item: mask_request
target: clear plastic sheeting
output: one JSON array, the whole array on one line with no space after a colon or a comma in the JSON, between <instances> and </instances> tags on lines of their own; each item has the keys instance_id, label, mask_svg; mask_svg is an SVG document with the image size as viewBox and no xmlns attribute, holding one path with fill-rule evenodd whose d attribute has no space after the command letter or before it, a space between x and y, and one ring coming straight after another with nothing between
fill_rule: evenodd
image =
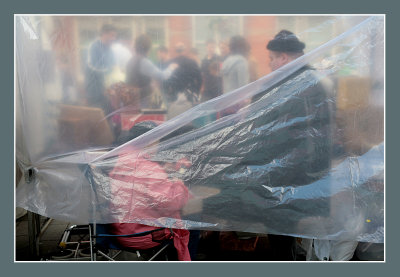
<instances>
[{"instance_id":1,"label":"clear plastic sheeting","mask_svg":"<svg viewBox=\"0 0 400 277\"><path fill-rule=\"evenodd\" d=\"M17 161L25 175L17 189L17 205L45 216L77 223L135 223L182 229L223 230L278 234L317 239L384 243L384 16L229 16L16 16L16 131ZM266 44L282 29L292 31L305 45L304 54L271 72ZM232 41L246 47L241 55Z\"/></svg>"}]
</instances>

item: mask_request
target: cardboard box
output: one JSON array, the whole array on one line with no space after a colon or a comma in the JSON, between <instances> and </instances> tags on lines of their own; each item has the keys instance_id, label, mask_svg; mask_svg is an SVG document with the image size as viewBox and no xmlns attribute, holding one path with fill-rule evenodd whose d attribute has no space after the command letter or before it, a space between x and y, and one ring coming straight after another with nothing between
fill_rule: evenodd
<instances>
[{"instance_id":1,"label":"cardboard box","mask_svg":"<svg viewBox=\"0 0 400 277\"><path fill-rule=\"evenodd\" d=\"M338 79L337 90L337 110L351 110L364 108L369 105L369 99L371 88L371 82L369 78L354 76L346 76Z\"/></svg>"},{"instance_id":2,"label":"cardboard box","mask_svg":"<svg viewBox=\"0 0 400 277\"><path fill-rule=\"evenodd\" d=\"M357 155L362 155L374 146L380 144L384 139L384 112L383 108L370 106L365 108L353 110L337 110L337 130L341 130L342 134L341 140L347 152Z\"/></svg>"},{"instance_id":3,"label":"cardboard box","mask_svg":"<svg viewBox=\"0 0 400 277\"><path fill-rule=\"evenodd\" d=\"M63 144L73 146L73 149L78 149L91 146L108 146L113 142L114 138L112 131L102 109L98 108L82 106L62 105L60 107L60 113L58 121L59 125L59 137Z\"/></svg>"}]
</instances>

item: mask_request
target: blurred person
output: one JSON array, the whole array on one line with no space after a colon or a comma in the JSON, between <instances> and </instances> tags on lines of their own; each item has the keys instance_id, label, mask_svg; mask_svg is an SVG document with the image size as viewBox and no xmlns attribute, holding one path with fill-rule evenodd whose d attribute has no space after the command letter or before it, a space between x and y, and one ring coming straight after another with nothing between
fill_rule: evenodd
<instances>
[{"instance_id":1,"label":"blurred person","mask_svg":"<svg viewBox=\"0 0 400 277\"><path fill-rule=\"evenodd\" d=\"M160 46L157 50L157 66L162 70L166 69L170 63L169 58L168 48L164 46Z\"/></svg>"},{"instance_id":2,"label":"blurred person","mask_svg":"<svg viewBox=\"0 0 400 277\"><path fill-rule=\"evenodd\" d=\"M249 83L249 69L248 62L246 58L248 54L248 44L244 38L240 36L235 36L231 38L229 45L230 55L223 61L221 72L222 70L223 86L223 93L227 93L243 86Z\"/></svg>"},{"instance_id":3,"label":"blurred person","mask_svg":"<svg viewBox=\"0 0 400 277\"><path fill-rule=\"evenodd\" d=\"M132 42L131 35L129 32L125 31L126 32L120 32L116 41L112 46L112 50L116 61L116 65L119 71L124 75L125 75L126 71L126 67L128 62L132 57ZM125 79L124 77L123 80Z\"/></svg>"},{"instance_id":4,"label":"blurred person","mask_svg":"<svg viewBox=\"0 0 400 277\"><path fill-rule=\"evenodd\" d=\"M190 161L185 158L176 159L176 157L165 156L165 142L175 139L192 131L195 128L190 124L181 127L160 139L156 149L154 148L144 155L136 155L136 150L134 149L128 154L121 154L118 158L117 162L110 174L112 187L115 199L120 196L125 197L133 196L132 205L134 205L135 213L131 216L138 219L138 214L146 219L156 219L159 217L169 217L179 219L181 216L179 212L183 213L186 208L191 205L196 207L196 202L199 196L193 197L182 180L185 173L191 166ZM174 238L174 244L178 252L178 258L181 260L196 260L197 250L200 237L200 230L192 230L172 229L176 235ZM121 144L125 143L149 131L158 125L151 121L143 121L135 125L127 132L121 135L119 139ZM157 229L157 227L134 223L116 223L111 225L111 231L115 234L128 234ZM120 244L126 247L132 247L149 248L159 245L152 240L150 235L144 237L130 238L117 238ZM198 210L189 208L191 218L199 218ZM122 182L135 183L137 190L124 186ZM115 208L123 210L128 209L128 207L119 203L114 204ZM140 189L150 189L152 193L148 195ZM130 170L125 171L133 165L136 169L136 173ZM201 189L193 188L197 195ZM141 206L145 200L149 206ZM129 216L124 212L127 222ZM166 235L170 234L166 229Z\"/></svg>"},{"instance_id":5,"label":"blurred person","mask_svg":"<svg viewBox=\"0 0 400 277\"><path fill-rule=\"evenodd\" d=\"M175 176L178 171L180 175L185 175L184 171L185 172L189 170L191 165L190 161L182 157L177 163L166 162L164 157L164 162L159 162L164 168L166 172L172 176ZM189 236L188 248L190 255L191 260L193 261L197 260L196 256L197 256L199 242L201 233L200 230L189 230L190 235ZM196 128L192 123L187 125L183 126L167 135L160 140L160 145L172 139L179 140L179 137L189 133ZM182 215L186 216L190 215L191 220L196 221L200 220L201 216L200 211L196 209L192 209L193 207L197 207L198 200L194 200L197 197L189 199L187 204L182 211ZM163 161L163 154L159 154L161 155L155 159L158 161ZM199 192L199 187L195 188L192 188L192 190ZM185 208L191 212L187 213L185 212ZM162 153L162 147L160 147L160 153Z\"/></svg>"},{"instance_id":6,"label":"blurred person","mask_svg":"<svg viewBox=\"0 0 400 277\"><path fill-rule=\"evenodd\" d=\"M248 49L247 58L249 66L249 81L252 82L256 81L258 78L258 66L257 62L251 54L251 47L249 43L248 45Z\"/></svg>"},{"instance_id":7,"label":"blurred person","mask_svg":"<svg viewBox=\"0 0 400 277\"><path fill-rule=\"evenodd\" d=\"M116 64L114 55L112 51L111 46L115 40L117 35L116 27L107 24L102 26L99 39L92 43L89 48L85 69L85 83L87 102L89 106L100 107L107 115L110 111L110 106L105 95L106 91L106 79L110 74Z\"/></svg>"},{"instance_id":8,"label":"blurred person","mask_svg":"<svg viewBox=\"0 0 400 277\"><path fill-rule=\"evenodd\" d=\"M210 146L201 149L201 155L212 156L214 160L223 159L220 163L213 164L213 168L223 165L222 169L202 178L206 184L221 189L221 193L203 200L203 214L233 222L250 230L250 226L263 224L270 240L271 249L275 260L294 260L294 249L296 245L293 237L273 234L289 234L299 228L300 221L314 216L322 217L330 215L330 201L326 199L312 199L304 201L297 199L282 200L292 188L298 188L316 182L325 176L331 167L332 125L334 113L330 91L309 66L304 66L274 86L260 93L257 102L252 104L255 108L244 113L244 118L233 125L216 130L207 138L201 138L201 144ZM272 59L270 66L273 71L302 55L305 44L283 32L277 35L267 46L271 55L283 55L277 60ZM192 149L192 156L200 155L195 146L199 141L194 141L183 147ZM284 101L269 98L269 94L273 89L275 96L286 95ZM231 155L233 144L235 148L235 155ZM212 146L217 137L219 142ZM315 205L319 205L317 209L312 209ZM245 50L245 43L240 43ZM243 234L245 238L249 235ZM245 59L242 55L241 60Z\"/></svg>"},{"instance_id":9,"label":"blurred person","mask_svg":"<svg viewBox=\"0 0 400 277\"><path fill-rule=\"evenodd\" d=\"M189 51L189 58L193 59L197 64L199 66L200 66L200 62L199 53L197 49L193 47Z\"/></svg>"},{"instance_id":10,"label":"blurred person","mask_svg":"<svg viewBox=\"0 0 400 277\"><path fill-rule=\"evenodd\" d=\"M126 76L126 64L132 56L131 49L131 37L129 32L125 31L118 31L116 37L111 46L111 50L114 61L114 65L111 70L107 75L105 79L106 100L108 112L107 120L112 128L115 138L118 137L121 130L121 117L120 113L112 113L123 107L125 102L123 99L124 91L126 87L124 83Z\"/></svg>"},{"instance_id":11,"label":"blurred person","mask_svg":"<svg viewBox=\"0 0 400 277\"><path fill-rule=\"evenodd\" d=\"M157 50L157 66L158 66L160 70L164 70L169 66L170 62L169 52L167 47L165 46L160 46ZM161 93L162 99L164 105L167 105L168 101L165 88L165 82L163 81L162 80L159 84L159 89Z\"/></svg>"},{"instance_id":12,"label":"blurred person","mask_svg":"<svg viewBox=\"0 0 400 277\"><path fill-rule=\"evenodd\" d=\"M135 41L135 54L128 62L126 73L126 83L134 92L139 94L140 98L140 104L141 108L150 108L151 104L151 96L153 92L153 88L152 81L154 80L159 82L170 78L178 66L176 63L172 63L163 71L153 64L147 57L152 45L151 38L147 35L139 35Z\"/></svg>"},{"instance_id":13,"label":"blurred person","mask_svg":"<svg viewBox=\"0 0 400 277\"><path fill-rule=\"evenodd\" d=\"M292 32L286 30L282 30L270 41L268 43L266 47L269 53L269 65L272 71L277 70L283 66L293 61L304 54L305 44L298 39ZM287 236L269 234L268 236L273 250L277 258L290 259L294 258L294 250L296 247L296 242L295 238ZM348 243L336 243L330 243L332 258L337 259L337 254L334 258L332 253L336 253L339 248L343 246L348 248L350 244L350 252L353 247L353 253L357 245L352 242ZM310 71L311 73L314 69L307 65L306 65L277 84L279 85L294 78L304 72ZM311 95L315 94L319 94L318 97L325 97L329 95L329 91L325 90L320 86L316 86L313 88L307 89L306 92ZM330 160L331 156L328 149L329 147L327 143L325 143L327 152L323 153L319 153L321 162L326 168L329 168ZM313 244L317 249L319 244L322 248L326 248L326 243L320 240L319 241L315 240ZM331 106L327 112L330 117L331 123L332 125L332 121L334 109ZM307 105L312 105L311 100ZM300 239L304 244L305 239ZM329 134L329 130L325 130L328 134ZM256 97L258 98L262 97L261 95ZM327 135L328 139L330 135Z\"/></svg>"},{"instance_id":14,"label":"blurred person","mask_svg":"<svg viewBox=\"0 0 400 277\"><path fill-rule=\"evenodd\" d=\"M182 42L176 44L175 49L176 57L170 61L179 65L179 66L165 84L165 88L168 101L168 118L174 117L192 107L196 103L198 102L199 95L202 83L202 78L200 68L194 60L186 56L186 47Z\"/></svg>"},{"instance_id":15,"label":"blurred person","mask_svg":"<svg viewBox=\"0 0 400 277\"><path fill-rule=\"evenodd\" d=\"M112 234L119 235L139 233L159 229L158 227L137 223L127 223L143 220L155 220L165 217L180 219L180 212L189 200L191 196L189 190L181 180L169 175L170 168L176 169L179 165L178 163L160 162L156 162L151 160L148 155L141 155L139 150L135 149L131 149L128 155L126 152L118 157L115 165L109 174L111 187L112 199L111 209L122 214L117 221L125 223L115 223L109 224L108 229ZM172 229L166 228L145 236L135 237L116 237L118 244L125 248L144 249L148 249L159 246L162 239L170 238L172 236L177 258L182 261L190 261L191 257L189 247L190 231L182 229ZM132 127L127 137L123 137L120 141L129 141L149 131L157 125L150 121L145 121L139 123ZM154 235L158 236L159 240L154 240Z\"/></svg>"},{"instance_id":16,"label":"blurred person","mask_svg":"<svg viewBox=\"0 0 400 277\"><path fill-rule=\"evenodd\" d=\"M249 73L249 67L247 59L248 51L248 44L244 37L240 36L235 36L230 39L229 46L230 55L223 62L221 70L223 83L223 93L227 93L239 88L249 83L250 78ZM246 102L242 102L234 105L220 112L220 116L225 116L230 114L235 113L241 108L247 104Z\"/></svg>"},{"instance_id":17,"label":"blurred person","mask_svg":"<svg viewBox=\"0 0 400 277\"><path fill-rule=\"evenodd\" d=\"M127 93L127 89L125 84L126 76L126 69L128 61L132 58L132 40L130 31L125 30L119 32L116 41L112 45L112 51L115 58L115 66L109 78L109 84L107 87L107 94L112 111L117 111L128 103L131 102ZM122 127L121 124L121 113L113 113L109 121L112 127L116 139L118 137Z\"/></svg>"},{"instance_id":18,"label":"blurred person","mask_svg":"<svg viewBox=\"0 0 400 277\"><path fill-rule=\"evenodd\" d=\"M223 62L229 55L230 50L229 49L229 43L225 41L221 41L219 44L219 49L221 61Z\"/></svg>"},{"instance_id":19,"label":"blurred person","mask_svg":"<svg viewBox=\"0 0 400 277\"><path fill-rule=\"evenodd\" d=\"M292 33L290 31L282 30L274 39L268 43L267 48L269 51L270 63L269 63L271 70L276 70L300 56L303 55L304 44L298 41L297 37ZM308 256L314 256L314 258L324 260L351 260L359 242L355 241L321 240L314 239L309 242L313 247L307 250L314 252L312 253L307 253ZM291 42L284 44L281 41ZM307 242L307 238L302 240Z\"/></svg>"},{"instance_id":20,"label":"blurred person","mask_svg":"<svg viewBox=\"0 0 400 277\"><path fill-rule=\"evenodd\" d=\"M201 63L201 68L203 79L203 88L201 96L201 101L206 101L221 95L222 91L222 78L220 75L220 65L221 61L220 57L216 53L216 45L215 41L210 39L206 43L207 54L204 58Z\"/></svg>"},{"instance_id":21,"label":"blurred person","mask_svg":"<svg viewBox=\"0 0 400 277\"><path fill-rule=\"evenodd\" d=\"M269 41L266 47L269 52L269 57L270 59L269 66L272 72L294 60L298 57L304 54L303 49L305 48L305 44L297 39L294 34L286 30L282 30L275 36L273 40ZM268 234L268 239L270 243L275 260L295 260L294 251L296 242L294 237L281 235Z\"/></svg>"}]
</instances>

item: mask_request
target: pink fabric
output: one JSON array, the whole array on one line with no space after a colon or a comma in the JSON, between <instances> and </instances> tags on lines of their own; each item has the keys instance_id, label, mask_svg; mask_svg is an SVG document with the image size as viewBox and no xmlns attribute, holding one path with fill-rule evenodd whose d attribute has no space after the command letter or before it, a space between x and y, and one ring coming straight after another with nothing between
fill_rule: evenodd
<instances>
[{"instance_id":1,"label":"pink fabric","mask_svg":"<svg viewBox=\"0 0 400 277\"><path fill-rule=\"evenodd\" d=\"M190 234L188 230L180 229L173 229L174 233L175 233L174 238L174 246L177 250L178 258L181 261L191 261L190 255L188 247L189 239Z\"/></svg>"},{"instance_id":2,"label":"pink fabric","mask_svg":"<svg viewBox=\"0 0 400 277\"><path fill-rule=\"evenodd\" d=\"M183 261L191 261L190 254L188 248L189 236L190 234L188 230L178 229L172 229L173 233L173 241L175 249L177 250L178 260ZM160 243L153 241L151 233L149 235L138 237L133 237L129 238L119 237L116 238L119 244L125 248L144 249L149 249L160 245ZM111 224L110 231L114 234L130 234L143 232L158 229L160 228L151 226L133 223L115 223ZM158 231L154 233L156 237L160 237L165 236L165 238L169 238L172 235L169 229L162 230L162 234Z\"/></svg>"},{"instance_id":3,"label":"pink fabric","mask_svg":"<svg viewBox=\"0 0 400 277\"><path fill-rule=\"evenodd\" d=\"M116 165L110 174L111 180L111 190L113 198L111 207L116 214L119 222L142 222L145 220L159 220L163 218L169 218L180 219L180 209L185 205L189 198L189 192L187 188L181 180L171 180L163 168L157 163L148 160L137 152L133 152L127 156L119 157ZM174 229L174 245L177 250L179 260L190 260L188 248L189 232L186 230ZM152 235L147 236L130 238L119 237L118 240L121 245L125 247L132 247L138 249L149 249L160 244L152 241ZM116 223L111 225L111 232L115 234L129 234L147 231L159 228L135 223ZM166 234L170 232L167 228Z\"/></svg>"}]
</instances>

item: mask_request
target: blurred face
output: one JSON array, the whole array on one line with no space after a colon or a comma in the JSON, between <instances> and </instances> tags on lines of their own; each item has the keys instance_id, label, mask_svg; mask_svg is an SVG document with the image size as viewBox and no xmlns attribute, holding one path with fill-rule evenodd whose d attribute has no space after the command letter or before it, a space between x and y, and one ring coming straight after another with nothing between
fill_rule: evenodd
<instances>
[{"instance_id":1,"label":"blurred face","mask_svg":"<svg viewBox=\"0 0 400 277\"><path fill-rule=\"evenodd\" d=\"M162 61L168 60L167 59L168 53L163 51L158 51L157 53L158 55L158 59Z\"/></svg>"},{"instance_id":2,"label":"blurred face","mask_svg":"<svg viewBox=\"0 0 400 277\"><path fill-rule=\"evenodd\" d=\"M269 62L269 66L272 71L274 71L283 66L289 62L289 58L287 54L273 51L269 51L269 56L270 60Z\"/></svg>"},{"instance_id":3,"label":"blurred face","mask_svg":"<svg viewBox=\"0 0 400 277\"><path fill-rule=\"evenodd\" d=\"M210 56L211 55L215 54L216 47L215 43L208 43L207 46L207 52Z\"/></svg>"},{"instance_id":4,"label":"blurred face","mask_svg":"<svg viewBox=\"0 0 400 277\"><path fill-rule=\"evenodd\" d=\"M102 42L107 45L110 45L111 44L116 40L117 34L115 31L111 31L111 32L104 33L102 36Z\"/></svg>"},{"instance_id":5,"label":"blurred face","mask_svg":"<svg viewBox=\"0 0 400 277\"><path fill-rule=\"evenodd\" d=\"M225 43L221 43L220 45L221 55L224 56L228 55L229 53L229 48L227 44Z\"/></svg>"}]
</instances>

